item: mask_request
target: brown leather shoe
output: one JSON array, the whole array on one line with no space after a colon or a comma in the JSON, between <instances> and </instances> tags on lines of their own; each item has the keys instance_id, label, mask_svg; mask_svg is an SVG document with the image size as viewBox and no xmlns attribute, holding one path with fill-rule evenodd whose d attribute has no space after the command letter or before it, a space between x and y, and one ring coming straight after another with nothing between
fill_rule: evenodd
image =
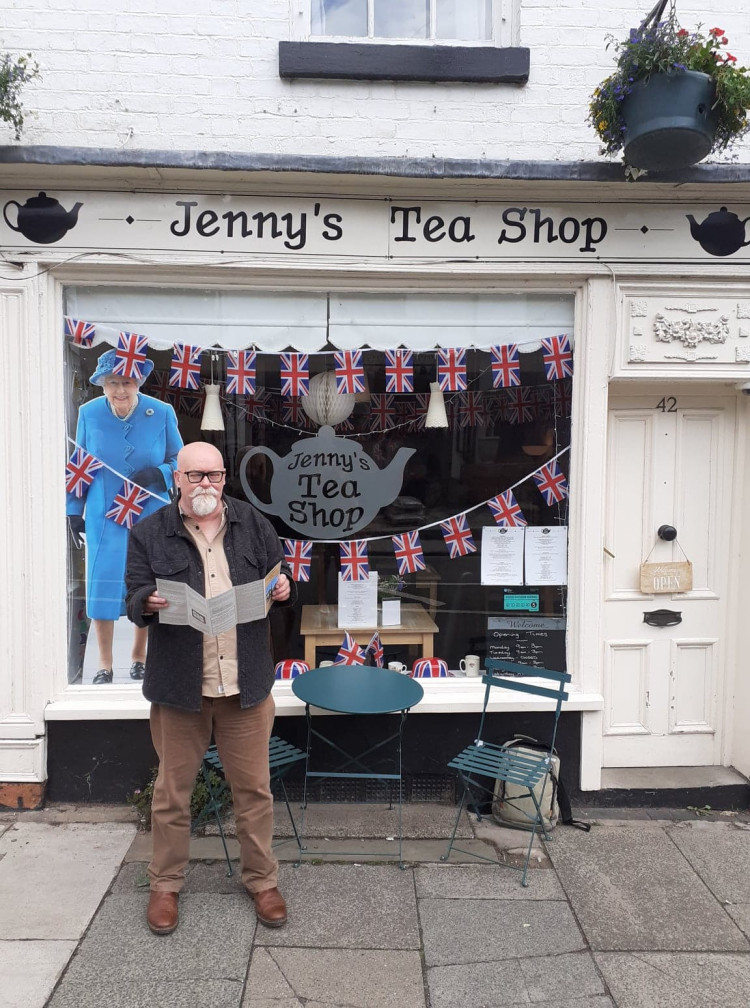
<instances>
[{"instance_id":1,"label":"brown leather shoe","mask_svg":"<svg viewBox=\"0 0 750 1008\"><path fill-rule=\"evenodd\" d=\"M267 927L281 927L287 922L286 902L277 887L252 894L258 920Z\"/></svg>"},{"instance_id":2,"label":"brown leather shoe","mask_svg":"<svg viewBox=\"0 0 750 1008\"><path fill-rule=\"evenodd\" d=\"M173 932L178 924L178 894L174 892L151 891L148 906L147 919L148 926L155 935L167 935Z\"/></svg>"}]
</instances>

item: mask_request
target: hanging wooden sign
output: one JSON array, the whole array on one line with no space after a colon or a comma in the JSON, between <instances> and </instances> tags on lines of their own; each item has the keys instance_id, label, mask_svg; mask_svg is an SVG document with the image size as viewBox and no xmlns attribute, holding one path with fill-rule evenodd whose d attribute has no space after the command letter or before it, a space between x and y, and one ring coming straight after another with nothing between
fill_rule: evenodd
<instances>
[{"instance_id":1,"label":"hanging wooden sign","mask_svg":"<svg viewBox=\"0 0 750 1008\"><path fill-rule=\"evenodd\" d=\"M692 563L688 560L677 562L649 563L642 563L640 567L640 591L645 594L667 594L691 591L693 583L692 568Z\"/></svg>"}]
</instances>

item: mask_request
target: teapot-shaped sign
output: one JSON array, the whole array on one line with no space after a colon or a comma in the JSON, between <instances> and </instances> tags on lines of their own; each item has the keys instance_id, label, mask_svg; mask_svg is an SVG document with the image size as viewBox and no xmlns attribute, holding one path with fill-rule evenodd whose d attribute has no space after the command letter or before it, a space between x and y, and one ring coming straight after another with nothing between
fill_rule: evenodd
<instances>
[{"instance_id":1,"label":"teapot-shaped sign","mask_svg":"<svg viewBox=\"0 0 750 1008\"><path fill-rule=\"evenodd\" d=\"M20 233L29 240L41 244L50 244L58 241L77 223L79 210L84 205L79 201L67 212L56 198L50 197L43 191L36 196L30 198L22 205L15 200L9 200L3 208L3 215L7 224L11 229ZM16 224L8 217L8 209L16 206Z\"/></svg>"},{"instance_id":2,"label":"teapot-shaped sign","mask_svg":"<svg viewBox=\"0 0 750 1008\"><path fill-rule=\"evenodd\" d=\"M282 458L265 446L254 447L245 456L240 466L240 480L247 499L262 511L279 516L289 526L304 536L314 539L333 539L347 536L368 525L381 508L389 504L398 496L402 483L405 464L416 449L401 447L387 466L381 470L356 441L336 436L332 427L323 425L315 437L301 439L288 455ZM270 487L270 502L263 501L251 490L248 466L252 457L259 454L265 455L274 463Z\"/></svg>"},{"instance_id":3,"label":"teapot-shaped sign","mask_svg":"<svg viewBox=\"0 0 750 1008\"><path fill-rule=\"evenodd\" d=\"M750 244L750 239L746 239L746 223L750 218L741 219L723 205L719 211L712 212L699 224L691 213L686 215L690 223L691 236L697 241L705 251L714 256L730 256L742 247Z\"/></svg>"}]
</instances>

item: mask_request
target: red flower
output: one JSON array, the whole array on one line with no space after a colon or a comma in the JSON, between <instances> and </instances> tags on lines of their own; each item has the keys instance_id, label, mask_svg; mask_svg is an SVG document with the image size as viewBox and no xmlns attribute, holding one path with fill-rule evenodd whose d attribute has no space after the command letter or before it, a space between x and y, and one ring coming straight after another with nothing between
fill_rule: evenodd
<instances>
[{"instance_id":1,"label":"red flower","mask_svg":"<svg viewBox=\"0 0 750 1008\"><path fill-rule=\"evenodd\" d=\"M726 54L725 58L727 62L736 62L737 58L729 53L726 53Z\"/></svg>"},{"instance_id":2,"label":"red flower","mask_svg":"<svg viewBox=\"0 0 750 1008\"><path fill-rule=\"evenodd\" d=\"M724 30L716 27L709 30L709 34L713 36L724 36Z\"/></svg>"},{"instance_id":3,"label":"red flower","mask_svg":"<svg viewBox=\"0 0 750 1008\"><path fill-rule=\"evenodd\" d=\"M688 37L689 33L688 31L684 29L680 29L677 33L677 37L680 38Z\"/></svg>"},{"instance_id":4,"label":"red flower","mask_svg":"<svg viewBox=\"0 0 750 1008\"><path fill-rule=\"evenodd\" d=\"M718 41L722 45L727 45L728 43L728 38L725 36Z\"/></svg>"}]
</instances>

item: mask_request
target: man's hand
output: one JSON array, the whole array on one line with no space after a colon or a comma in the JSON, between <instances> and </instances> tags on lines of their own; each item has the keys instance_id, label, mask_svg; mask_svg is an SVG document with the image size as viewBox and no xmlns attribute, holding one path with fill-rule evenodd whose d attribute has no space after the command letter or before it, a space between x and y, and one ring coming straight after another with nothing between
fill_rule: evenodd
<instances>
[{"instance_id":1,"label":"man's hand","mask_svg":"<svg viewBox=\"0 0 750 1008\"><path fill-rule=\"evenodd\" d=\"M143 615L152 615L167 607L169 603L167 600L160 596L156 590L146 598L143 604Z\"/></svg>"},{"instance_id":2,"label":"man's hand","mask_svg":"<svg viewBox=\"0 0 750 1008\"><path fill-rule=\"evenodd\" d=\"M289 580L286 574L280 573L272 591L271 595L273 602L282 602L287 600L290 596L291 588Z\"/></svg>"}]
</instances>

